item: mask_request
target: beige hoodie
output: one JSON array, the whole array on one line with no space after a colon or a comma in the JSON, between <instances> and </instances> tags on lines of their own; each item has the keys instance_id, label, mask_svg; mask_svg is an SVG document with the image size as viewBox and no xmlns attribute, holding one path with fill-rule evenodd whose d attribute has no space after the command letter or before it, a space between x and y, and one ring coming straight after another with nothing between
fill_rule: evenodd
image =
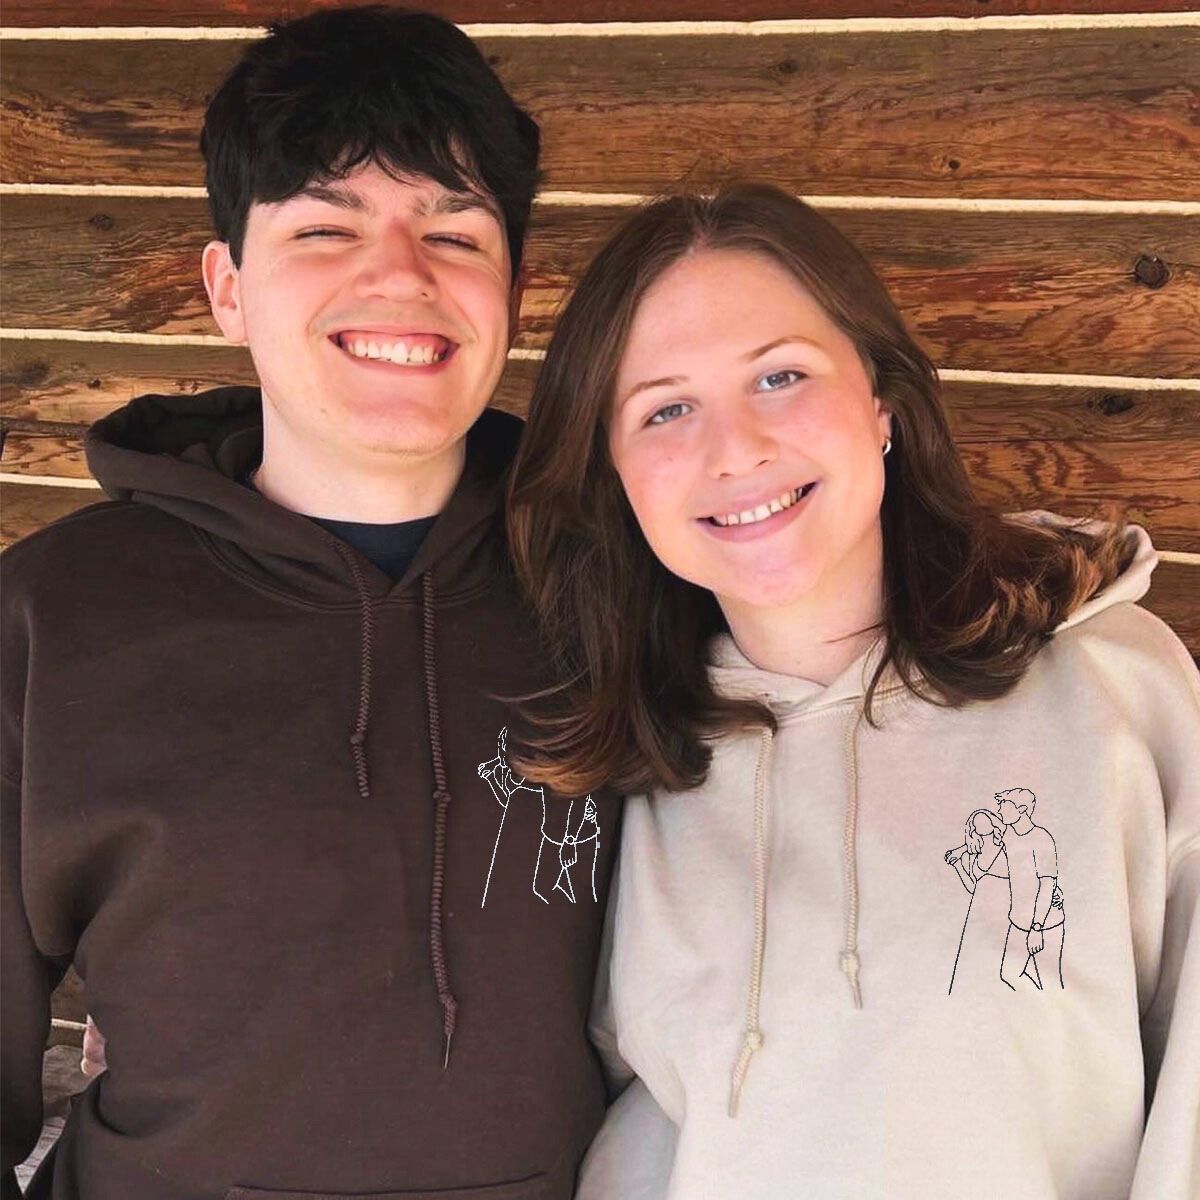
<instances>
[{"instance_id":1,"label":"beige hoodie","mask_svg":"<svg viewBox=\"0 0 1200 1200\"><path fill-rule=\"evenodd\" d=\"M724 638L712 669L722 691L765 697L781 721L778 734L724 739L702 788L627 803L617 896L611 909L611 964L598 999L594 1036L615 1070L639 1075L611 1110L581 1174L580 1200L950 1199L1198 1200L1200 1180L1200 680L1186 651L1164 623L1132 603L1146 592L1156 556L1140 529L1137 557L1122 579L1067 620L1008 697L955 710L920 703L895 685L882 691L879 730L861 720L862 694L877 648L827 687L756 669Z\"/></svg>"}]
</instances>

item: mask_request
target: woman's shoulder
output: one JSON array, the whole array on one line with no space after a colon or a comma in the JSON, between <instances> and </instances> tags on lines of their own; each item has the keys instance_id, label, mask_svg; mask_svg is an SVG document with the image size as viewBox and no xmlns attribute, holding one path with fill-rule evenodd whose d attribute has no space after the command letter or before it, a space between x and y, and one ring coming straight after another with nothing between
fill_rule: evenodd
<instances>
[{"instance_id":1,"label":"woman's shoulder","mask_svg":"<svg viewBox=\"0 0 1200 1200\"><path fill-rule=\"evenodd\" d=\"M1060 669L1084 668L1117 678L1152 680L1158 686L1175 684L1195 689L1200 683L1200 674L1189 652L1175 632L1160 618L1137 603L1122 601L1104 609L1088 619L1055 632L1047 648L1047 657Z\"/></svg>"}]
</instances>

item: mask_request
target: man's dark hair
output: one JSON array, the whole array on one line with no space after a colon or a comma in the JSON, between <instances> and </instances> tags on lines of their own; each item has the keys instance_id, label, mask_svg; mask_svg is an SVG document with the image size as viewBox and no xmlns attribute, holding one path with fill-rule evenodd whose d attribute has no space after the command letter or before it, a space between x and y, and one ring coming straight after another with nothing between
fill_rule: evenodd
<instances>
[{"instance_id":1,"label":"man's dark hair","mask_svg":"<svg viewBox=\"0 0 1200 1200\"><path fill-rule=\"evenodd\" d=\"M284 201L311 184L338 180L360 165L373 162L397 177L425 176L454 191L484 191L496 199L503 214L515 279L536 186L540 137L537 123L514 102L472 41L452 24L434 15L381 6L322 11L271 27L268 37L250 45L210 103L201 137L210 207L217 236L228 243L234 263L240 264L250 205Z\"/></svg>"}]
</instances>

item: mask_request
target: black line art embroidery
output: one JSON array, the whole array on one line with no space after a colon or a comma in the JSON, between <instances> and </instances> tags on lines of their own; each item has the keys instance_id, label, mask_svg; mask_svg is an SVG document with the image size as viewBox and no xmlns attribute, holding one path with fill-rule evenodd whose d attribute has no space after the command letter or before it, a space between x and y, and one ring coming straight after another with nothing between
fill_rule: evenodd
<instances>
[{"instance_id":1,"label":"black line art embroidery","mask_svg":"<svg viewBox=\"0 0 1200 1200\"><path fill-rule=\"evenodd\" d=\"M1062 960L1065 935L1065 910L1058 882L1059 869L1056 846L1052 834L1032 820L1038 797L1029 789L1017 787L993 794L995 809L976 808L966 819L963 844L945 853L944 858L970 896L948 988L950 993L970 980L999 981L1012 990L1031 986L1040 991L1056 982L1063 989Z\"/></svg>"},{"instance_id":2,"label":"black line art embroidery","mask_svg":"<svg viewBox=\"0 0 1200 1200\"><path fill-rule=\"evenodd\" d=\"M480 906L485 907L510 804L523 794L540 806L540 839L533 865L532 894L548 905L554 892L561 894L572 904L576 904L576 876L581 873L587 876L593 902L598 902L596 876L601 840L597 807L590 794L583 801L583 811L572 824L577 801L568 802L561 835L557 837L548 830L549 814L545 790L512 773L507 760L507 726L498 735L496 757L478 765L477 773L489 786L502 811Z\"/></svg>"}]
</instances>

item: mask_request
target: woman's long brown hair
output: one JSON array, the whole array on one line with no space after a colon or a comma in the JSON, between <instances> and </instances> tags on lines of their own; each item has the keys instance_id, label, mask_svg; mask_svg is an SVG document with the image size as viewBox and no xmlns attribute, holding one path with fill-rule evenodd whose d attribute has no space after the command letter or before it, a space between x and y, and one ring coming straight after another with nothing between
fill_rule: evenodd
<instances>
[{"instance_id":1,"label":"woman's long brown hair","mask_svg":"<svg viewBox=\"0 0 1200 1200\"><path fill-rule=\"evenodd\" d=\"M509 486L509 535L516 568L542 623L563 684L533 699L539 731L521 757L521 769L563 794L582 794L606 782L628 791L697 787L707 773L713 740L728 731L774 723L764 705L718 695L707 677L707 642L727 626L713 594L672 575L650 551L608 454L608 425L616 374L636 309L648 287L674 263L696 249L734 249L767 256L787 269L853 341L892 420L893 449L885 461L886 482L881 514L884 554L884 654L865 695L867 718L882 674L890 665L913 694L950 707L1001 696L1016 684L1053 630L1072 610L1115 578L1132 555L1121 527L1093 535L1074 527L1043 527L1003 519L978 504L948 427L935 369L911 336L882 283L857 248L809 206L766 184L737 184L710 198L682 196L663 199L634 214L600 250L563 311L532 397L528 422Z\"/></svg>"}]
</instances>

